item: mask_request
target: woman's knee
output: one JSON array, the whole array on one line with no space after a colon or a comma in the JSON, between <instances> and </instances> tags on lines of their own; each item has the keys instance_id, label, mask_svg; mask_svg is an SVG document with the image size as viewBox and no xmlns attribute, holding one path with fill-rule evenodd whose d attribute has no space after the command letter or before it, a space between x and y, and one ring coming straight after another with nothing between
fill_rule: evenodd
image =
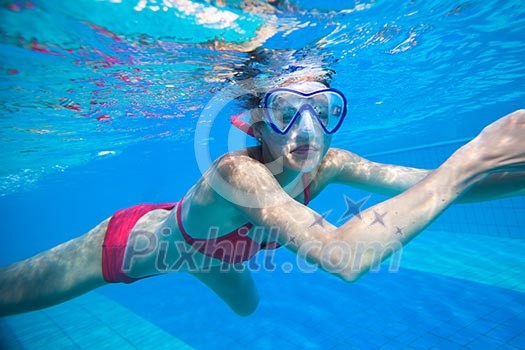
<instances>
[{"instance_id":1,"label":"woman's knee","mask_svg":"<svg viewBox=\"0 0 525 350\"><path fill-rule=\"evenodd\" d=\"M255 312L257 308L259 303L259 299L258 295L256 295L249 298L245 298L239 299L235 302L234 306L233 304L229 304L230 307L237 315L245 317L249 316Z\"/></svg>"}]
</instances>

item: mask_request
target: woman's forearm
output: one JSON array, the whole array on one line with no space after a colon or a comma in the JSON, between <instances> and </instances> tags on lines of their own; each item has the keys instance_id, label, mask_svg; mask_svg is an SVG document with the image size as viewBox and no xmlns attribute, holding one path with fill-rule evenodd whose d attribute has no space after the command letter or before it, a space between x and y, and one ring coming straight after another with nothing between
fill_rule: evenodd
<instances>
[{"instance_id":1,"label":"woman's forearm","mask_svg":"<svg viewBox=\"0 0 525 350\"><path fill-rule=\"evenodd\" d=\"M433 172L434 170L421 169L396 165L377 163L364 159L345 151L338 150L336 166L340 169L336 181L369 191L378 193L392 197L400 194L418 183ZM525 195L525 172L520 172L505 172L495 173L488 176L482 181L475 184L460 197L454 203L468 203L492 200L514 196Z\"/></svg>"},{"instance_id":2,"label":"woman's forearm","mask_svg":"<svg viewBox=\"0 0 525 350\"><path fill-rule=\"evenodd\" d=\"M473 140L458 150L441 166L418 183L401 194L393 198L368 209L360 215L361 219L355 217L340 228L340 236L351 248L353 259L338 275L347 280L354 280L407 243L417 235L454 201L463 196L477 184L511 183L515 176L519 178L525 169L525 111L518 110L500 119L487 127ZM503 175L499 178L495 175L510 170L518 175L509 175L505 181ZM514 188L512 184L507 188Z\"/></svg>"},{"instance_id":3,"label":"woman's forearm","mask_svg":"<svg viewBox=\"0 0 525 350\"><path fill-rule=\"evenodd\" d=\"M385 259L416 236L452 203L482 178L481 173L477 171L474 163L470 164L466 161L466 157L455 155L417 184L401 194L384 202L378 204L360 213L360 217L354 217L338 229L338 236L341 240L341 249L331 249L334 253L330 255L324 254L319 255L332 261L321 261L322 267L331 266L342 261L347 261L347 265L336 274L348 281L355 280L371 268ZM343 256L345 252L350 256Z\"/></svg>"},{"instance_id":4,"label":"woman's forearm","mask_svg":"<svg viewBox=\"0 0 525 350\"><path fill-rule=\"evenodd\" d=\"M503 172L492 174L472 186L461 196L453 203L469 203L486 201L499 199L507 197L525 195L525 172ZM356 186L366 190L378 192L385 195L392 196L400 194L420 182L435 170L427 170L412 168L401 167L383 164L380 171L388 172L390 181L383 180L380 185L365 185L359 184Z\"/></svg>"},{"instance_id":5,"label":"woman's forearm","mask_svg":"<svg viewBox=\"0 0 525 350\"><path fill-rule=\"evenodd\" d=\"M460 197L455 203L468 203L486 201L515 196L525 195L525 172L504 172L500 173L491 174L481 181L475 184Z\"/></svg>"}]
</instances>

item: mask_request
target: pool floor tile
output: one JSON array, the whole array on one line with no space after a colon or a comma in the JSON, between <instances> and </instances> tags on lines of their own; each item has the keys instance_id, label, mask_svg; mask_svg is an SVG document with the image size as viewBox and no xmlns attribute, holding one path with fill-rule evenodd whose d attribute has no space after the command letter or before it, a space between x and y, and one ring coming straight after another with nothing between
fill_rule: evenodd
<instances>
[{"instance_id":1,"label":"pool floor tile","mask_svg":"<svg viewBox=\"0 0 525 350\"><path fill-rule=\"evenodd\" d=\"M481 349L488 350L494 350L500 347L503 343L499 341L487 337L483 337L475 340L467 345L467 348L473 350L477 350Z\"/></svg>"},{"instance_id":2,"label":"pool floor tile","mask_svg":"<svg viewBox=\"0 0 525 350\"><path fill-rule=\"evenodd\" d=\"M23 349L135 349L139 347L145 349L175 349L192 348L183 342L136 315L131 311L96 292L91 292L71 301L46 309L7 317L1 320L11 331L9 335L13 336ZM104 316L104 309L112 313L117 310L119 317L112 317ZM126 330L122 334L118 330ZM16 343L13 339L9 343ZM109 321L105 323L102 319ZM97 310L93 312L89 309Z\"/></svg>"},{"instance_id":3,"label":"pool floor tile","mask_svg":"<svg viewBox=\"0 0 525 350\"><path fill-rule=\"evenodd\" d=\"M525 349L525 331L522 332L522 333L515 337L509 340L507 343L520 349Z\"/></svg>"},{"instance_id":4,"label":"pool floor tile","mask_svg":"<svg viewBox=\"0 0 525 350\"><path fill-rule=\"evenodd\" d=\"M465 350L465 347L463 346L446 339L443 339L443 340L439 342L430 348L430 349L435 350Z\"/></svg>"},{"instance_id":5,"label":"pool floor tile","mask_svg":"<svg viewBox=\"0 0 525 350\"><path fill-rule=\"evenodd\" d=\"M470 343L477 339L481 336L479 333L473 332L469 330L461 330L447 337L447 339L460 345L465 346Z\"/></svg>"},{"instance_id":6,"label":"pool floor tile","mask_svg":"<svg viewBox=\"0 0 525 350\"><path fill-rule=\"evenodd\" d=\"M487 336L491 338L499 341L504 343L515 337L519 336L521 332L519 329L508 327L504 325L500 325L487 333Z\"/></svg>"}]
</instances>

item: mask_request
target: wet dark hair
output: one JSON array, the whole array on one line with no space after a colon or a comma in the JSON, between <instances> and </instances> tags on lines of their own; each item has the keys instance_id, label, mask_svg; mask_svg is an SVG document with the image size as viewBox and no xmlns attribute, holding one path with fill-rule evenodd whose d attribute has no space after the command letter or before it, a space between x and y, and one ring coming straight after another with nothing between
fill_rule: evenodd
<instances>
[{"instance_id":1,"label":"wet dark hair","mask_svg":"<svg viewBox=\"0 0 525 350\"><path fill-rule=\"evenodd\" d=\"M326 57L321 54L319 49L281 50L263 48L259 48L249 53L248 59L235 75L232 82L241 86L246 93L240 94L237 98L238 103L243 109L250 110L258 107L265 92L270 89L299 82L314 81L329 86L332 79L335 74L334 70L326 67L333 62L333 57Z\"/></svg>"}]
</instances>

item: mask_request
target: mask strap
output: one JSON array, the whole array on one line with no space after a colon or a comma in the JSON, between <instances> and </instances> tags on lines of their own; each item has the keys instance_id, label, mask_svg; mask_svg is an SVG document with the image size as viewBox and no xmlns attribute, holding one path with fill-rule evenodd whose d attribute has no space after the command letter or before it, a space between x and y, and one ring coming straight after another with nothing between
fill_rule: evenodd
<instances>
[{"instance_id":1,"label":"mask strap","mask_svg":"<svg viewBox=\"0 0 525 350\"><path fill-rule=\"evenodd\" d=\"M250 136L255 137L254 131L252 126L249 124L243 121L239 118L243 113L239 113L241 114L234 115L230 117L231 124L233 125Z\"/></svg>"}]
</instances>

